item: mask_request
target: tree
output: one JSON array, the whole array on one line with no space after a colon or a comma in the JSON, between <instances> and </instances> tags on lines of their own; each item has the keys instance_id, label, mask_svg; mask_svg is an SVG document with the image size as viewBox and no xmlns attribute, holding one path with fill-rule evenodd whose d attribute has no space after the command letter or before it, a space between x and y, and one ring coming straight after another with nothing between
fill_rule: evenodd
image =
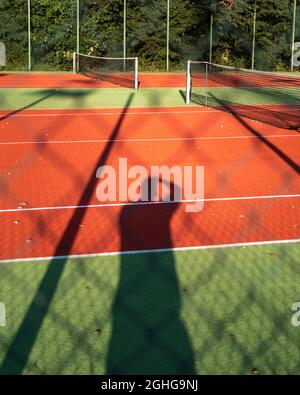
<instances>
[{"instance_id":1,"label":"tree","mask_svg":"<svg viewBox=\"0 0 300 395\"><path fill-rule=\"evenodd\" d=\"M215 9L214 61L222 63L227 63L232 65L249 67L251 63L254 6L257 6L256 43L256 67L262 69L282 69L288 67L290 48L291 16L291 0L261 0L257 2L254 0L234 0L231 5L224 6L224 2L219 2Z\"/></svg>"},{"instance_id":2,"label":"tree","mask_svg":"<svg viewBox=\"0 0 300 395\"><path fill-rule=\"evenodd\" d=\"M39 70L49 70L53 69L60 70L71 70L72 66L72 55L76 47L76 13L75 2L72 0L34 0L31 3L32 57L33 68Z\"/></svg>"},{"instance_id":3,"label":"tree","mask_svg":"<svg viewBox=\"0 0 300 395\"><path fill-rule=\"evenodd\" d=\"M24 0L1 0L0 5L0 41L4 43L6 47L6 57L7 65L6 69L12 70L16 69L20 70L27 69L28 63L28 46L27 23L27 2Z\"/></svg>"},{"instance_id":4,"label":"tree","mask_svg":"<svg viewBox=\"0 0 300 395\"><path fill-rule=\"evenodd\" d=\"M291 8L293 0L206 0L170 0L170 67L183 70L187 59L208 60L209 45L210 14L214 14L213 57L215 62L248 67L251 63L251 57L253 30L253 15L255 3L257 7L256 67L264 69L282 69L287 67L289 63L291 43ZM76 48L76 0L31 0L32 56L34 69L43 69L72 70L72 53ZM166 34L167 0L127 0L127 55L132 56L139 56L141 68L147 70L165 69L166 55ZM123 8L124 0L80 0L80 52L102 56L123 56ZM0 40L6 44L8 69L26 69L28 53L27 18L27 0L0 0ZM298 40L299 23L296 34Z\"/></svg>"}]
</instances>

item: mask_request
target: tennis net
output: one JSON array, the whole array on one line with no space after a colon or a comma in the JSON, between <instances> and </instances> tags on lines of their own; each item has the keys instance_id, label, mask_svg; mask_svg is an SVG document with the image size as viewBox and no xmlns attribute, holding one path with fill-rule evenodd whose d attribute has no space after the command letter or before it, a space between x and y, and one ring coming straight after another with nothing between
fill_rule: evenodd
<instances>
[{"instance_id":1,"label":"tennis net","mask_svg":"<svg viewBox=\"0 0 300 395\"><path fill-rule=\"evenodd\" d=\"M138 90L138 57L127 58L107 57L101 57L86 55L78 53L74 53L73 60L73 72L75 73L84 75L88 77L106 81L110 83Z\"/></svg>"},{"instance_id":2,"label":"tennis net","mask_svg":"<svg viewBox=\"0 0 300 395\"><path fill-rule=\"evenodd\" d=\"M205 106L213 107L276 126L285 128L298 130L300 127L300 77L282 73L278 73L268 72L225 66L207 62L189 61L187 65L187 80L186 103L191 102Z\"/></svg>"}]
</instances>

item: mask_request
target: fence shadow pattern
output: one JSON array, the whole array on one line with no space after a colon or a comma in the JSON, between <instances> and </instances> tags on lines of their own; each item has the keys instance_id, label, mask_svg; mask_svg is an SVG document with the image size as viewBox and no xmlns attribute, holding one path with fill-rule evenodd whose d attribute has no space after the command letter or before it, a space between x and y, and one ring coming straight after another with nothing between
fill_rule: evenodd
<instances>
[{"instance_id":1,"label":"fence shadow pattern","mask_svg":"<svg viewBox=\"0 0 300 395\"><path fill-rule=\"evenodd\" d=\"M225 250L178 252L172 251L173 242L170 224L178 206L174 204L167 207L149 207L142 217L134 207L124 206L119 219L119 229L112 229L108 218L101 218L106 221L107 233L98 236L109 246L113 233L119 231L123 245L127 247L138 238L141 248L147 249L155 232L161 231L165 238L165 245L171 250L161 254L153 253L73 260L64 259L41 263L1 264L0 294L6 301L9 327L0 339L1 360L0 369L1 374L119 373L143 373L164 374L190 373L209 374L220 373L250 374L255 368L263 374L280 373L298 374L299 370L299 330L290 325L291 305L298 300L299 269L299 246L275 246ZM70 172L75 188L80 182L86 186L78 204L88 204L94 189L96 169L107 162L131 102L130 95L123 112L113 129L108 143L87 180L82 178L69 163L66 156L61 156L50 147L48 153L54 166L63 166ZM233 115L251 134L259 138L259 145L263 145L296 173L300 172L295 159L274 147L237 113ZM85 211L75 211L56 248L57 255L71 248ZM188 242L191 232L206 234L213 223L198 223L185 216L175 225L180 227L183 239ZM250 235L253 227L263 227L263 219L254 207L250 213L252 225L244 229L244 236ZM202 161L210 163L216 159L203 150L196 149ZM287 173L283 172L278 192L287 187L291 181ZM35 225L51 239L53 235L47 233L47 223L41 222ZM227 186L221 175L214 187L221 191ZM143 159L129 147L128 155L138 163ZM275 201L264 202L266 212L271 212ZM191 141L185 147L187 153L197 146L197 142ZM28 157L19 159L32 166L31 155L27 153ZM183 151L169 152L166 162ZM243 172L233 164L229 174ZM175 132L179 137L184 125L177 125ZM250 163L253 157L244 157L244 166ZM49 126L55 128L57 119L49 120ZM2 180L3 186L9 194L9 184ZM86 98L82 96L76 99L79 106ZM43 153L43 147L38 145L37 150ZM273 229L264 229L269 236ZM153 100L159 103L159 93ZM45 91L45 101L50 93ZM225 228L215 232L227 232ZM90 232L98 232L97 227Z\"/></svg>"}]
</instances>

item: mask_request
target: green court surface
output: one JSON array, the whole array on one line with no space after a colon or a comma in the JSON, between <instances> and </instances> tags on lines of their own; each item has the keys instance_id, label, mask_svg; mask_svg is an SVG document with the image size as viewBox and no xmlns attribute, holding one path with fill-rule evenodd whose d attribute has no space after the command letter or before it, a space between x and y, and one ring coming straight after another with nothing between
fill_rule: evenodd
<instances>
[{"instance_id":1,"label":"green court surface","mask_svg":"<svg viewBox=\"0 0 300 395\"><path fill-rule=\"evenodd\" d=\"M1 263L1 281L0 298L6 306L6 327L0 327L0 373L49 374L97 374L122 372L127 373L148 373L250 374L255 367L261 374L300 374L300 328L292 325L292 305L299 300L299 285L300 281L299 262L300 246L296 244L249 247L127 255L35 262Z\"/></svg>"},{"instance_id":2,"label":"green court surface","mask_svg":"<svg viewBox=\"0 0 300 395\"><path fill-rule=\"evenodd\" d=\"M208 98L208 105L216 106L219 105L254 105L258 106L263 105L299 105L300 99L300 91L299 87L288 87L290 88L282 87L262 87L240 88L227 87L225 88L209 88L206 93L206 89L196 88L193 89L192 98L193 100L193 95L200 95L204 98Z\"/></svg>"},{"instance_id":3,"label":"green court surface","mask_svg":"<svg viewBox=\"0 0 300 395\"><path fill-rule=\"evenodd\" d=\"M144 88L136 92L123 88L117 88L109 90L103 89L91 89L87 88L73 89L55 89L19 88L6 88L1 90L0 105L0 109L5 110L28 109L71 109L80 108L84 109L115 108L125 108L130 96L132 96L130 107L134 108L155 107L177 107L182 106L186 107L185 100L185 88ZM227 104L254 105L282 105L299 104L300 100L300 95L299 88L253 88L249 89L233 88L210 88L207 94L208 100L207 104L215 106ZM189 106L197 106L199 99L203 105L206 97L206 89L196 88L193 92L191 104Z\"/></svg>"},{"instance_id":4,"label":"green court surface","mask_svg":"<svg viewBox=\"0 0 300 395\"><path fill-rule=\"evenodd\" d=\"M31 109L63 109L86 108L91 109L98 108L125 108L129 97L132 96L131 107L135 108L150 107L161 107L159 106L169 107L186 106L184 89L164 88L145 88L136 92L127 88L103 89L91 89L87 88L73 89L50 89L9 88L5 89L1 89L0 104L0 109L5 110L14 110L22 108Z\"/></svg>"}]
</instances>

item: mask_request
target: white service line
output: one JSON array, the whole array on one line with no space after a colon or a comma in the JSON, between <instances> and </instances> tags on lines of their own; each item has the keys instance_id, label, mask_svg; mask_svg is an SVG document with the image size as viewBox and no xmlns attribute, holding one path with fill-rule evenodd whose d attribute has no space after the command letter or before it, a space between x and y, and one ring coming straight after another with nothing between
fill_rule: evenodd
<instances>
[{"instance_id":1,"label":"white service line","mask_svg":"<svg viewBox=\"0 0 300 395\"><path fill-rule=\"evenodd\" d=\"M0 260L0 264L3 263L32 262L47 261L57 259L57 260L76 259L90 258L99 257L109 256L132 255L142 254L157 253L171 252L190 251L195 251L215 249L220 249L237 248L257 246L271 245L286 244L293 244L300 243L300 239L289 239L285 240L275 240L255 242L250 242L232 243L224 244L206 245L187 247L179 247L169 248L142 250L125 251L105 252L101 253L79 254L73 255L40 257L32 258L26 258L10 259Z\"/></svg>"},{"instance_id":2,"label":"white service line","mask_svg":"<svg viewBox=\"0 0 300 395\"><path fill-rule=\"evenodd\" d=\"M179 204L202 202L210 202L233 201L258 200L269 199L277 199L296 198L300 198L300 194L292 194L288 195L267 195L251 196L233 197L211 198L183 200L167 201L126 202L120 203L107 203L84 205L55 206L38 207L32 208L0 209L0 213L20 212L37 211L61 210L72 209L99 208L119 207L130 206L160 205L161 204Z\"/></svg>"},{"instance_id":3,"label":"white service line","mask_svg":"<svg viewBox=\"0 0 300 395\"><path fill-rule=\"evenodd\" d=\"M0 146L3 145L24 145L47 144L75 144L79 143L82 144L87 143L91 143L128 142L128 143L135 142L151 142L174 141L185 141L218 140L246 139L254 139L279 138L299 138L300 134L293 135L289 134L282 135L272 135L250 136L243 135L239 136L208 136L196 137L160 138L151 138L129 139L102 139L80 140L67 140L33 141L24 141L4 142L0 142Z\"/></svg>"}]
</instances>

